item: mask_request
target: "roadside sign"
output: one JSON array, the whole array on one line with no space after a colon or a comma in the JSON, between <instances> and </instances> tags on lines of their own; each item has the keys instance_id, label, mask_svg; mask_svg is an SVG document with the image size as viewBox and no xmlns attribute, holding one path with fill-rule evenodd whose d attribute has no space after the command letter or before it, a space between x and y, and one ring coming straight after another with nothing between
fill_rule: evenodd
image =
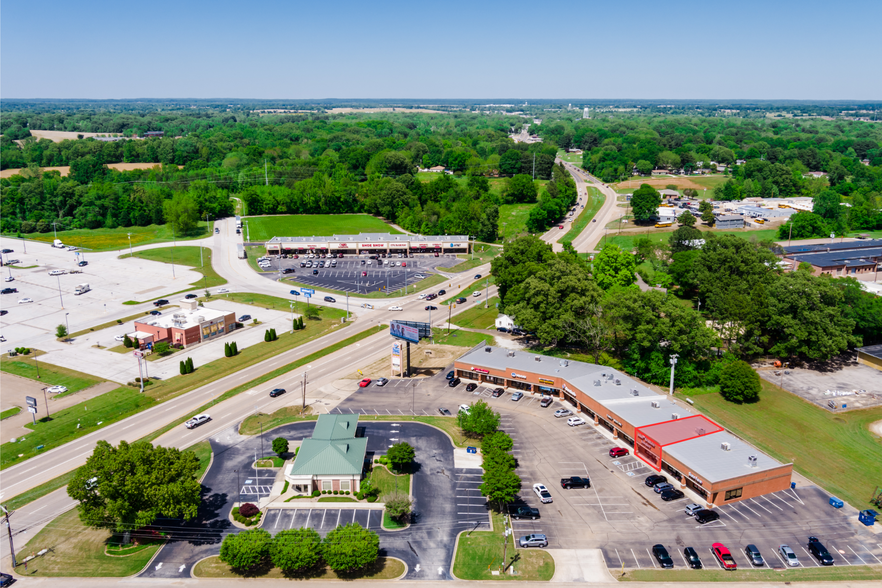
<instances>
[{"instance_id":1,"label":"roadside sign","mask_svg":"<svg viewBox=\"0 0 882 588\"><path fill-rule=\"evenodd\" d=\"M37 403L37 402L36 398L28 396L26 396L26 402L27 406L34 407L36 407Z\"/></svg>"},{"instance_id":2,"label":"roadside sign","mask_svg":"<svg viewBox=\"0 0 882 588\"><path fill-rule=\"evenodd\" d=\"M139 358L143 357L143 352L140 350L134 350L133 353L134 356Z\"/></svg>"},{"instance_id":3,"label":"roadside sign","mask_svg":"<svg viewBox=\"0 0 882 588\"><path fill-rule=\"evenodd\" d=\"M37 412L37 408L34 406L28 406L28 412L34 414L38 413Z\"/></svg>"},{"instance_id":4,"label":"roadside sign","mask_svg":"<svg viewBox=\"0 0 882 588\"><path fill-rule=\"evenodd\" d=\"M306 296L311 296L315 294L315 289L301 288L301 293Z\"/></svg>"}]
</instances>

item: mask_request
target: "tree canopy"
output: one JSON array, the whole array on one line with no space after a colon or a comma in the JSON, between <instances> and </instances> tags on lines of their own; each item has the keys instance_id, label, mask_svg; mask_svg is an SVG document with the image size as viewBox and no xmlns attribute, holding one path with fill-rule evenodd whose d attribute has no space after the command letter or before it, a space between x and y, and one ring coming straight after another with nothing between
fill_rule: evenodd
<instances>
[{"instance_id":1,"label":"tree canopy","mask_svg":"<svg viewBox=\"0 0 882 588\"><path fill-rule=\"evenodd\" d=\"M632 195L630 203L635 222L640 223L647 223L656 217L661 200L660 193L648 184L642 184L639 189L635 190Z\"/></svg>"},{"instance_id":2,"label":"tree canopy","mask_svg":"<svg viewBox=\"0 0 882 588\"><path fill-rule=\"evenodd\" d=\"M338 527L327 534L322 543L322 550L324 561L335 571L349 572L363 568L375 562L379 553L379 536L374 532L364 528L359 523L352 523Z\"/></svg>"}]
</instances>

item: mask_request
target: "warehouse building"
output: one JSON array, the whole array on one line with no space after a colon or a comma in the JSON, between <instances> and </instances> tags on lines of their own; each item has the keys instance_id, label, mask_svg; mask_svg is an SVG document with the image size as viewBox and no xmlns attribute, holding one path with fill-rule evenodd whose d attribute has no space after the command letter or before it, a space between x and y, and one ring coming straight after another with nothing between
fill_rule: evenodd
<instances>
[{"instance_id":1,"label":"warehouse building","mask_svg":"<svg viewBox=\"0 0 882 588\"><path fill-rule=\"evenodd\" d=\"M876 279L880 263L882 263L882 240L858 240L846 242L806 245L797 245L784 247L783 259L789 261L794 271L802 262L810 264L814 275L849 276L867 279Z\"/></svg>"},{"instance_id":2,"label":"warehouse building","mask_svg":"<svg viewBox=\"0 0 882 588\"><path fill-rule=\"evenodd\" d=\"M311 237L274 237L265 244L267 254L306 254L311 253L322 254L355 255L366 253L378 254L449 253L468 253L471 248L469 237L464 235L452 236L431 236L379 233L361 233L357 235L315 236Z\"/></svg>"},{"instance_id":3,"label":"warehouse building","mask_svg":"<svg viewBox=\"0 0 882 588\"><path fill-rule=\"evenodd\" d=\"M230 311L200 307L195 299L180 300L181 309L171 314L151 316L136 320L134 324L136 332L129 337L138 340L142 346L162 342L186 347L222 336L231 332L236 328L235 312Z\"/></svg>"},{"instance_id":4,"label":"warehouse building","mask_svg":"<svg viewBox=\"0 0 882 588\"><path fill-rule=\"evenodd\" d=\"M715 222L715 227L718 228L725 229L744 228L744 217L737 215L721 215L716 217Z\"/></svg>"},{"instance_id":5,"label":"warehouse building","mask_svg":"<svg viewBox=\"0 0 882 588\"><path fill-rule=\"evenodd\" d=\"M858 363L872 367L878 370L882 371L882 344L875 345L859 348L857 348L858 358Z\"/></svg>"},{"instance_id":6,"label":"warehouse building","mask_svg":"<svg viewBox=\"0 0 882 588\"><path fill-rule=\"evenodd\" d=\"M662 471L678 482L681 489L688 488L710 505L721 505L790 488L793 464L781 464L738 438L713 421L656 393L617 370L604 366L479 345L458 359L454 365L456 377L531 393L557 397L634 450L634 455L656 471Z\"/></svg>"}]
</instances>

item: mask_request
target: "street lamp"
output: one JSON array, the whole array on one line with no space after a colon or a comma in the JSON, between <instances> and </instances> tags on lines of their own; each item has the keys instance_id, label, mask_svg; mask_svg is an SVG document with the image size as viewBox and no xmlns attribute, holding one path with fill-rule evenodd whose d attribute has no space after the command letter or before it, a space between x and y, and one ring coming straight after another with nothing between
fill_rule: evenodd
<instances>
[{"instance_id":1,"label":"street lamp","mask_svg":"<svg viewBox=\"0 0 882 588\"><path fill-rule=\"evenodd\" d=\"M64 308L62 295L60 287L60 277L56 276L57 278L58 289L60 302L62 310Z\"/></svg>"},{"instance_id":2,"label":"street lamp","mask_svg":"<svg viewBox=\"0 0 882 588\"><path fill-rule=\"evenodd\" d=\"M293 336L294 330L294 302L290 303L291 315L291 332Z\"/></svg>"},{"instance_id":3,"label":"street lamp","mask_svg":"<svg viewBox=\"0 0 882 588\"><path fill-rule=\"evenodd\" d=\"M131 233L127 233L128 238L130 247L130 257L133 257L132 247L131 240Z\"/></svg>"},{"instance_id":4,"label":"street lamp","mask_svg":"<svg viewBox=\"0 0 882 588\"><path fill-rule=\"evenodd\" d=\"M70 342L70 334L69 323L68 319L69 313L65 313L65 320L67 336L68 342Z\"/></svg>"},{"instance_id":5,"label":"street lamp","mask_svg":"<svg viewBox=\"0 0 882 588\"><path fill-rule=\"evenodd\" d=\"M671 365L670 385L669 390L669 395L673 395L674 391L674 381L675 367L677 363L678 359L678 355L676 354L671 355L669 360Z\"/></svg>"}]
</instances>

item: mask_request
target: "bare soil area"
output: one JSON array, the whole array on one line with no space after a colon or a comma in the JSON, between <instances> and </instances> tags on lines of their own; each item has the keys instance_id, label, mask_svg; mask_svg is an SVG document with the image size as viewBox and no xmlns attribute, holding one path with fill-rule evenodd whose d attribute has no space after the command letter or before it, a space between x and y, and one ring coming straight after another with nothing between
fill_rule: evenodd
<instances>
[{"instance_id":1,"label":"bare soil area","mask_svg":"<svg viewBox=\"0 0 882 588\"><path fill-rule=\"evenodd\" d=\"M109 133L97 133L75 132L70 132L50 130L31 130L31 134L38 139L48 139L54 142L60 142L64 140L77 140L81 135L83 138L105 136L120 136L119 134Z\"/></svg>"},{"instance_id":2,"label":"bare soil area","mask_svg":"<svg viewBox=\"0 0 882 588\"><path fill-rule=\"evenodd\" d=\"M120 171L130 171L138 169L148 169L163 165L159 163L110 163L106 167ZM57 166L55 167L45 167L40 169L43 171L59 171L62 177L66 177L70 172L70 166ZM0 178L8 178L20 173L22 169L7 169L0 171ZM183 166L177 166L180 168Z\"/></svg>"},{"instance_id":3,"label":"bare soil area","mask_svg":"<svg viewBox=\"0 0 882 588\"><path fill-rule=\"evenodd\" d=\"M455 359L466 352L468 348L455 346L424 344L411 345L411 367L415 377L430 377L439 373L453 363ZM380 377L391 378L391 351L390 356L361 369L362 375L357 372L348 375L345 379L359 380L365 377L376 379ZM401 359L406 363L406 356Z\"/></svg>"},{"instance_id":4,"label":"bare soil area","mask_svg":"<svg viewBox=\"0 0 882 588\"><path fill-rule=\"evenodd\" d=\"M660 178L644 178L624 181L614 185L614 189L637 189L643 184L648 184L656 189L660 188L664 189L668 185L676 185L678 190L689 188L697 190L704 190L706 187L693 182L690 178L670 177L662 177Z\"/></svg>"},{"instance_id":5,"label":"bare soil area","mask_svg":"<svg viewBox=\"0 0 882 588\"><path fill-rule=\"evenodd\" d=\"M329 113L343 113L366 112L410 112L433 113L445 113L445 111L419 108L344 108L333 108L328 110Z\"/></svg>"}]
</instances>

